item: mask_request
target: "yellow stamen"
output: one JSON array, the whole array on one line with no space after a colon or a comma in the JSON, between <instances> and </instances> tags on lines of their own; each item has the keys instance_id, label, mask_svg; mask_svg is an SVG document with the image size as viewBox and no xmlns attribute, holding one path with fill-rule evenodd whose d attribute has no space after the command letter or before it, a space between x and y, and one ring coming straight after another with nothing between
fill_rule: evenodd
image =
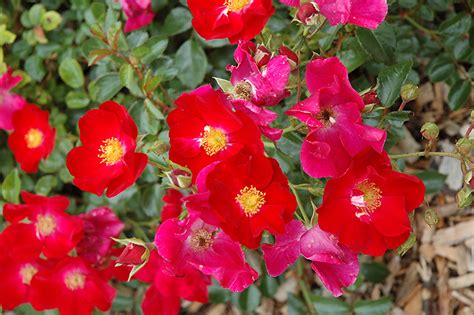
<instances>
[{"instance_id":1,"label":"yellow stamen","mask_svg":"<svg viewBox=\"0 0 474 315\"><path fill-rule=\"evenodd\" d=\"M251 0L226 0L224 4L226 5L229 11L233 12L237 12L241 10L246 6L248 5Z\"/></svg>"},{"instance_id":2,"label":"yellow stamen","mask_svg":"<svg viewBox=\"0 0 474 315\"><path fill-rule=\"evenodd\" d=\"M241 189L239 194L235 198L235 199L243 210L246 216L250 217L258 213L263 205L266 203L265 197L265 193L258 190L253 186L247 186Z\"/></svg>"},{"instance_id":3,"label":"yellow stamen","mask_svg":"<svg viewBox=\"0 0 474 315\"><path fill-rule=\"evenodd\" d=\"M51 234L55 231L56 227L56 221L53 216L47 214L45 215L38 215L37 217L37 221L35 225L37 232L42 236L47 236Z\"/></svg>"},{"instance_id":4,"label":"yellow stamen","mask_svg":"<svg viewBox=\"0 0 474 315\"><path fill-rule=\"evenodd\" d=\"M236 99L240 99L250 101L252 98L252 87L249 82L243 81L237 84L234 89L234 98Z\"/></svg>"},{"instance_id":5,"label":"yellow stamen","mask_svg":"<svg viewBox=\"0 0 474 315\"><path fill-rule=\"evenodd\" d=\"M85 285L86 276L79 271L73 271L71 272L67 273L65 277L64 282L65 283L67 288L73 291L79 289L83 289Z\"/></svg>"},{"instance_id":6,"label":"yellow stamen","mask_svg":"<svg viewBox=\"0 0 474 315\"><path fill-rule=\"evenodd\" d=\"M26 133L24 137L27 145L27 148L32 149L34 149L40 146L43 142L43 133L39 130L35 128L32 128Z\"/></svg>"},{"instance_id":7,"label":"yellow stamen","mask_svg":"<svg viewBox=\"0 0 474 315\"><path fill-rule=\"evenodd\" d=\"M20 273L22 279L22 283L25 284L29 285L30 284L33 277L38 271L38 269L34 267L34 266L30 264L26 264L21 268Z\"/></svg>"},{"instance_id":8,"label":"yellow stamen","mask_svg":"<svg viewBox=\"0 0 474 315\"><path fill-rule=\"evenodd\" d=\"M213 234L205 229L201 229L193 233L190 243L191 243L191 248L196 251L202 251L207 249L212 245L213 241Z\"/></svg>"},{"instance_id":9,"label":"yellow stamen","mask_svg":"<svg viewBox=\"0 0 474 315\"><path fill-rule=\"evenodd\" d=\"M103 143L99 149L99 153L98 157L101 158L101 163L105 163L107 166L116 164L117 162L121 160L124 154L124 150L122 145L118 139L114 137L112 137L103 141Z\"/></svg>"},{"instance_id":10,"label":"yellow stamen","mask_svg":"<svg viewBox=\"0 0 474 315\"><path fill-rule=\"evenodd\" d=\"M227 141L225 133L220 129L215 128L208 126L206 126L201 134L201 137L199 141L200 145L205 151L208 156L211 156L217 153L226 148Z\"/></svg>"},{"instance_id":11,"label":"yellow stamen","mask_svg":"<svg viewBox=\"0 0 474 315\"><path fill-rule=\"evenodd\" d=\"M358 183L355 188L363 193L362 195L354 196L351 199L351 203L359 209L360 211L355 214L358 218L364 215L367 215L372 213L376 210L381 206L381 198L382 192L374 183L367 180Z\"/></svg>"}]
</instances>

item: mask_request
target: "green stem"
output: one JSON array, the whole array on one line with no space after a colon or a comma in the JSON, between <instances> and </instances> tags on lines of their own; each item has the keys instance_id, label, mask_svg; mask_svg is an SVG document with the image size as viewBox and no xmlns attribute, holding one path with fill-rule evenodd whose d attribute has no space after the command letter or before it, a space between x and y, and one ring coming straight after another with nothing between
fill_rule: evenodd
<instances>
[{"instance_id":1,"label":"green stem","mask_svg":"<svg viewBox=\"0 0 474 315\"><path fill-rule=\"evenodd\" d=\"M309 289L305 281L304 280L304 262L305 261L300 258L297 263L298 284L302 292L303 297L308 309L310 314L312 315L316 315L317 314L316 309L315 309L311 299L311 294Z\"/></svg>"},{"instance_id":2,"label":"green stem","mask_svg":"<svg viewBox=\"0 0 474 315\"><path fill-rule=\"evenodd\" d=\"M296 125L292 125L283 129L283 134L297 130L300 128L304 127L305 125L304 123L300 123Z\"/></svg>"},{"instance_id":3,"label":"green stem","mask_svg":"<svg viewBox=\"0 0 474 315\"><path fill-rule=\"evenodd\" d=\"M392 159L401 159L413 157L421 157L438 156L442 156L454 158L462 161L462 160L461 156L455 153L445 152L428 152L420 151L422 152L417 152L402 154L398 154L390 155L391 160Z\"/></svg>"},{"instance_id":4,"label":"green stem","mask_svg":"<svg viewBox=\"0 0 474 315\"><path fill-rule=\"evenodd\" d=\"M295 196L299 210L300 210L301 216L302 217L305 224L305 225L309 225L310 223L310 221L304 209L304 207L295 188L292 183L289 183L290 188Z\"/></svg>"}]
</instances>

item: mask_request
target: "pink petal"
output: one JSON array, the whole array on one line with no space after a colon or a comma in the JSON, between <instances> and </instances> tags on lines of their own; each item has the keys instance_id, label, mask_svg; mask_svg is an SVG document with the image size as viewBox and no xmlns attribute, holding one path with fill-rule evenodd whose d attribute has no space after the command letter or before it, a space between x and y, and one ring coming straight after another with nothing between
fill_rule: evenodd
<instances>
[{"instance_id":1,"label":"pink petal","mask_svg":"<svg viewBox=\"0 0 474 315\"><path fill-rule=\"evenodd\" d=\"M280 0L281 3L289 6L293 6L296 7L300 5L300 0Z\"/></svg>"},{"instance_id":2,"label":"pink petal","mask_svg":"<svg viewBox=\"0 0 474 315\"><path fill-rule=\"evenodd\" d=\"M26 104L26 100L21 97L21 96L9 93L8 91L0 89L0 129L7 130L13 130L13 125L12 121L13 113L23 108Z\"/></svg>"},{"instance_id":3,"label":"pink petal","mask_svg":"<svg viewBox=\"0 0 474 315\"><path fill-rule=\"evenodd\" d=\"M325 58L327 59L320 58L312 61L307 65L306 74L306 78L308 89L312 94L319 90L321 94L320 99L321 103L327 106L332 106L347 103L356 103L359 109L363 109L365 105L361 97L356 90L353 89L349 80L347 69L337 57Z\"/></svg>"},{"instance_id":4,"label":"pink petal","mask_svg":"<svg viewBox=\"0 0 474 315\"><path fill-rule=\"evenodd\" d=\"M350 161L350 157L340 141L339 132L333 128L323 128L314 131L309 134L304 141L301 148L301 155L300 157L303 170L309 175L316 178L339 176L348 168Z\"/></svg>"},{"instance_id":5,"label":"pink petal","mask_svg":"<svg viewBox=\"0 0 474 315\"><path fill-rule=\"evenodd\" d=\"M269 276L276 277L283 273L288 267L290 265L294 263L300 255L300 248L299 244L301 236L306 232L306 229L302 223L297 220L293 220L285 226L285 232L280 235L276 235L274 245L264 244L262 245L262 249Z\"/></svg>"},{"instance_id":6,"label":"pink petal","mask_svg":"<svg viewBox=\"0 0 474 315\"><path fill-rule=\"evenodd\" d=\"M340 245L336 237L333 235L323 231L317 226L309 230L302 236L300 245L302 255L312 261L312 268L319 277L324 285L334 296L338 296L342 294L342 288L353 284L355 281L359 272L359 265L357 255L347 247Z\"/></svg>"}]
</instances>

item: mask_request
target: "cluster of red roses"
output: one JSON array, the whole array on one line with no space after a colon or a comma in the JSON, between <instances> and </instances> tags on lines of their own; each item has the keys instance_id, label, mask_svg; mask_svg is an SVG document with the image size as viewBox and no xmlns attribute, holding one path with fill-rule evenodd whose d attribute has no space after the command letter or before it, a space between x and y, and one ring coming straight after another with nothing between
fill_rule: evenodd
<instances>
[{"instance_id":1,"label":"cluster of red roses","mask_svg":"<svg viewBox=\"0 0 474 315\"><path fill-rule=\"evenodd\" d=\"M201 36L207 40L228 38L230 43L234 44L240 41L247 41L252 39L261 32L270 18L276 12L271 0L214 0L210 1L194 0L188 0L187 4L193 16L192 24L194 28ZM372 29L376 28L384 21L388 8L386 0L345 0L341 1L325 0L316 0L309 2L300 3L300 0L279 0L284 4L289 6L298 7L302 14L297 14L297 17L304 16L306 21L308 11L314 14L321 13L332 25L343 24L352 24ZM123 10L128 19L124 31L129 32L145 26L151 23L154 17L152 9L151 0L121 0ZM308 10L309 5L312 9Z\"/></svg>"},{"instance_id":2,"label":"cluster of red roses","mask_svg":"<svg viewBox=\"0 0 474 315\"><path fill-rule=\"evenodd\" d=\"M58 309L63 314L90 314L95 307L103 311L110 309L116 290L107 283L114 277L123 281L127 278L127 270L115 267L113 260L117 253L112 247L111 237L117 237L125 226L109 208L98 208L77 216L68 215L65 211L69 204L69 200L63 196L44 197L26 192L21 193L24 204L5 204L3 211L4 218L11 224L0 235L0 305L6 310L10 310L23 303L29 303L37 310ZM72 251L75 255L71 256Z\"/></svg>"},{"instance_id":3,"label":"cluster of red roses","mask_svg":"<svg viewBox=\"0 0 474 315\"><path fill-rule=\"evenodd\" d=\"M227 67L232 72L230 85L221 83L225 91L213 90L208 84L179 97L176 102L177 108L170 113L167 120L170 128L170 160L190 169L195 190L185 192L186 196L175 190L170 190L165 198L168 202L164 221L159 227L155 238L156 252L153 259L161 268L160 277L165 274L179 282L183 277L195 277L198 270L201 274L201 281L194 280L195 288L175 286L179 290L172 292L155 284L147 295L160 298L154 301L165 301L174 294L175 303L167 305L171 308L179 306L179 297L202 302L202 293L208 280L203 275L213 276L223 287L239 292L254 282L258 275L246 262L240 244L252 249L260 248L263 230L275 235L275 243L261 245L269 275L278 276L301 255L312 262L312 267L326 287L335 295L342 295L342 288L355 282L359 269L357 254L382 255L386 250L398 247L408 238L411 230L408 213L420 205L424 196L424 185L418 178L394 171L383 148L386 137L385 131L363 124L361 114L365 106L362 97L351 87L346 69L337 58L317 59L310 62L306 69L306 84L312 95L286 112L300 120L310 129L301 150L302 166L306 173L316 178L329 177L321 206L317 209L318 225L308 228L299 221L292 219L296 204L286 179L276 161L264 155L261 139L262 134L273 140L281 137L281 130L269 127L276 114L264 107L277 105L288 93L286 87L292 66L286 56L271 56L265 48L248 42L241 42L234 55L237 65ZM187 216L180 216L183 203L186 209ZM189 292L201 294L190 296Z\"/></svg>"}]
</instances>

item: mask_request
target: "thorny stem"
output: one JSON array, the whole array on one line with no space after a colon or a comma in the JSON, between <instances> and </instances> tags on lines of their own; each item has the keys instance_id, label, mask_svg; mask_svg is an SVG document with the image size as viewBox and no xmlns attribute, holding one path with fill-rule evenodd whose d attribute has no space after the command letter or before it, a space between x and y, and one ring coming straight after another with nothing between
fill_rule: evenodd
<instances>
[{"instance_id":1,"label":"thorny stem","mask_svg":"<svg viewBox=\"0 0 474 315\"><path fill-rule=\"evenodd\" d=\"M297 263L297 267L298 283L302 293L304 299L310 314L312 315L316 315L317 314L311 299L311 294L306 282L305 282L303 278L304 274L304 261L300 258Z\"/></svg>"}]
</instances>

